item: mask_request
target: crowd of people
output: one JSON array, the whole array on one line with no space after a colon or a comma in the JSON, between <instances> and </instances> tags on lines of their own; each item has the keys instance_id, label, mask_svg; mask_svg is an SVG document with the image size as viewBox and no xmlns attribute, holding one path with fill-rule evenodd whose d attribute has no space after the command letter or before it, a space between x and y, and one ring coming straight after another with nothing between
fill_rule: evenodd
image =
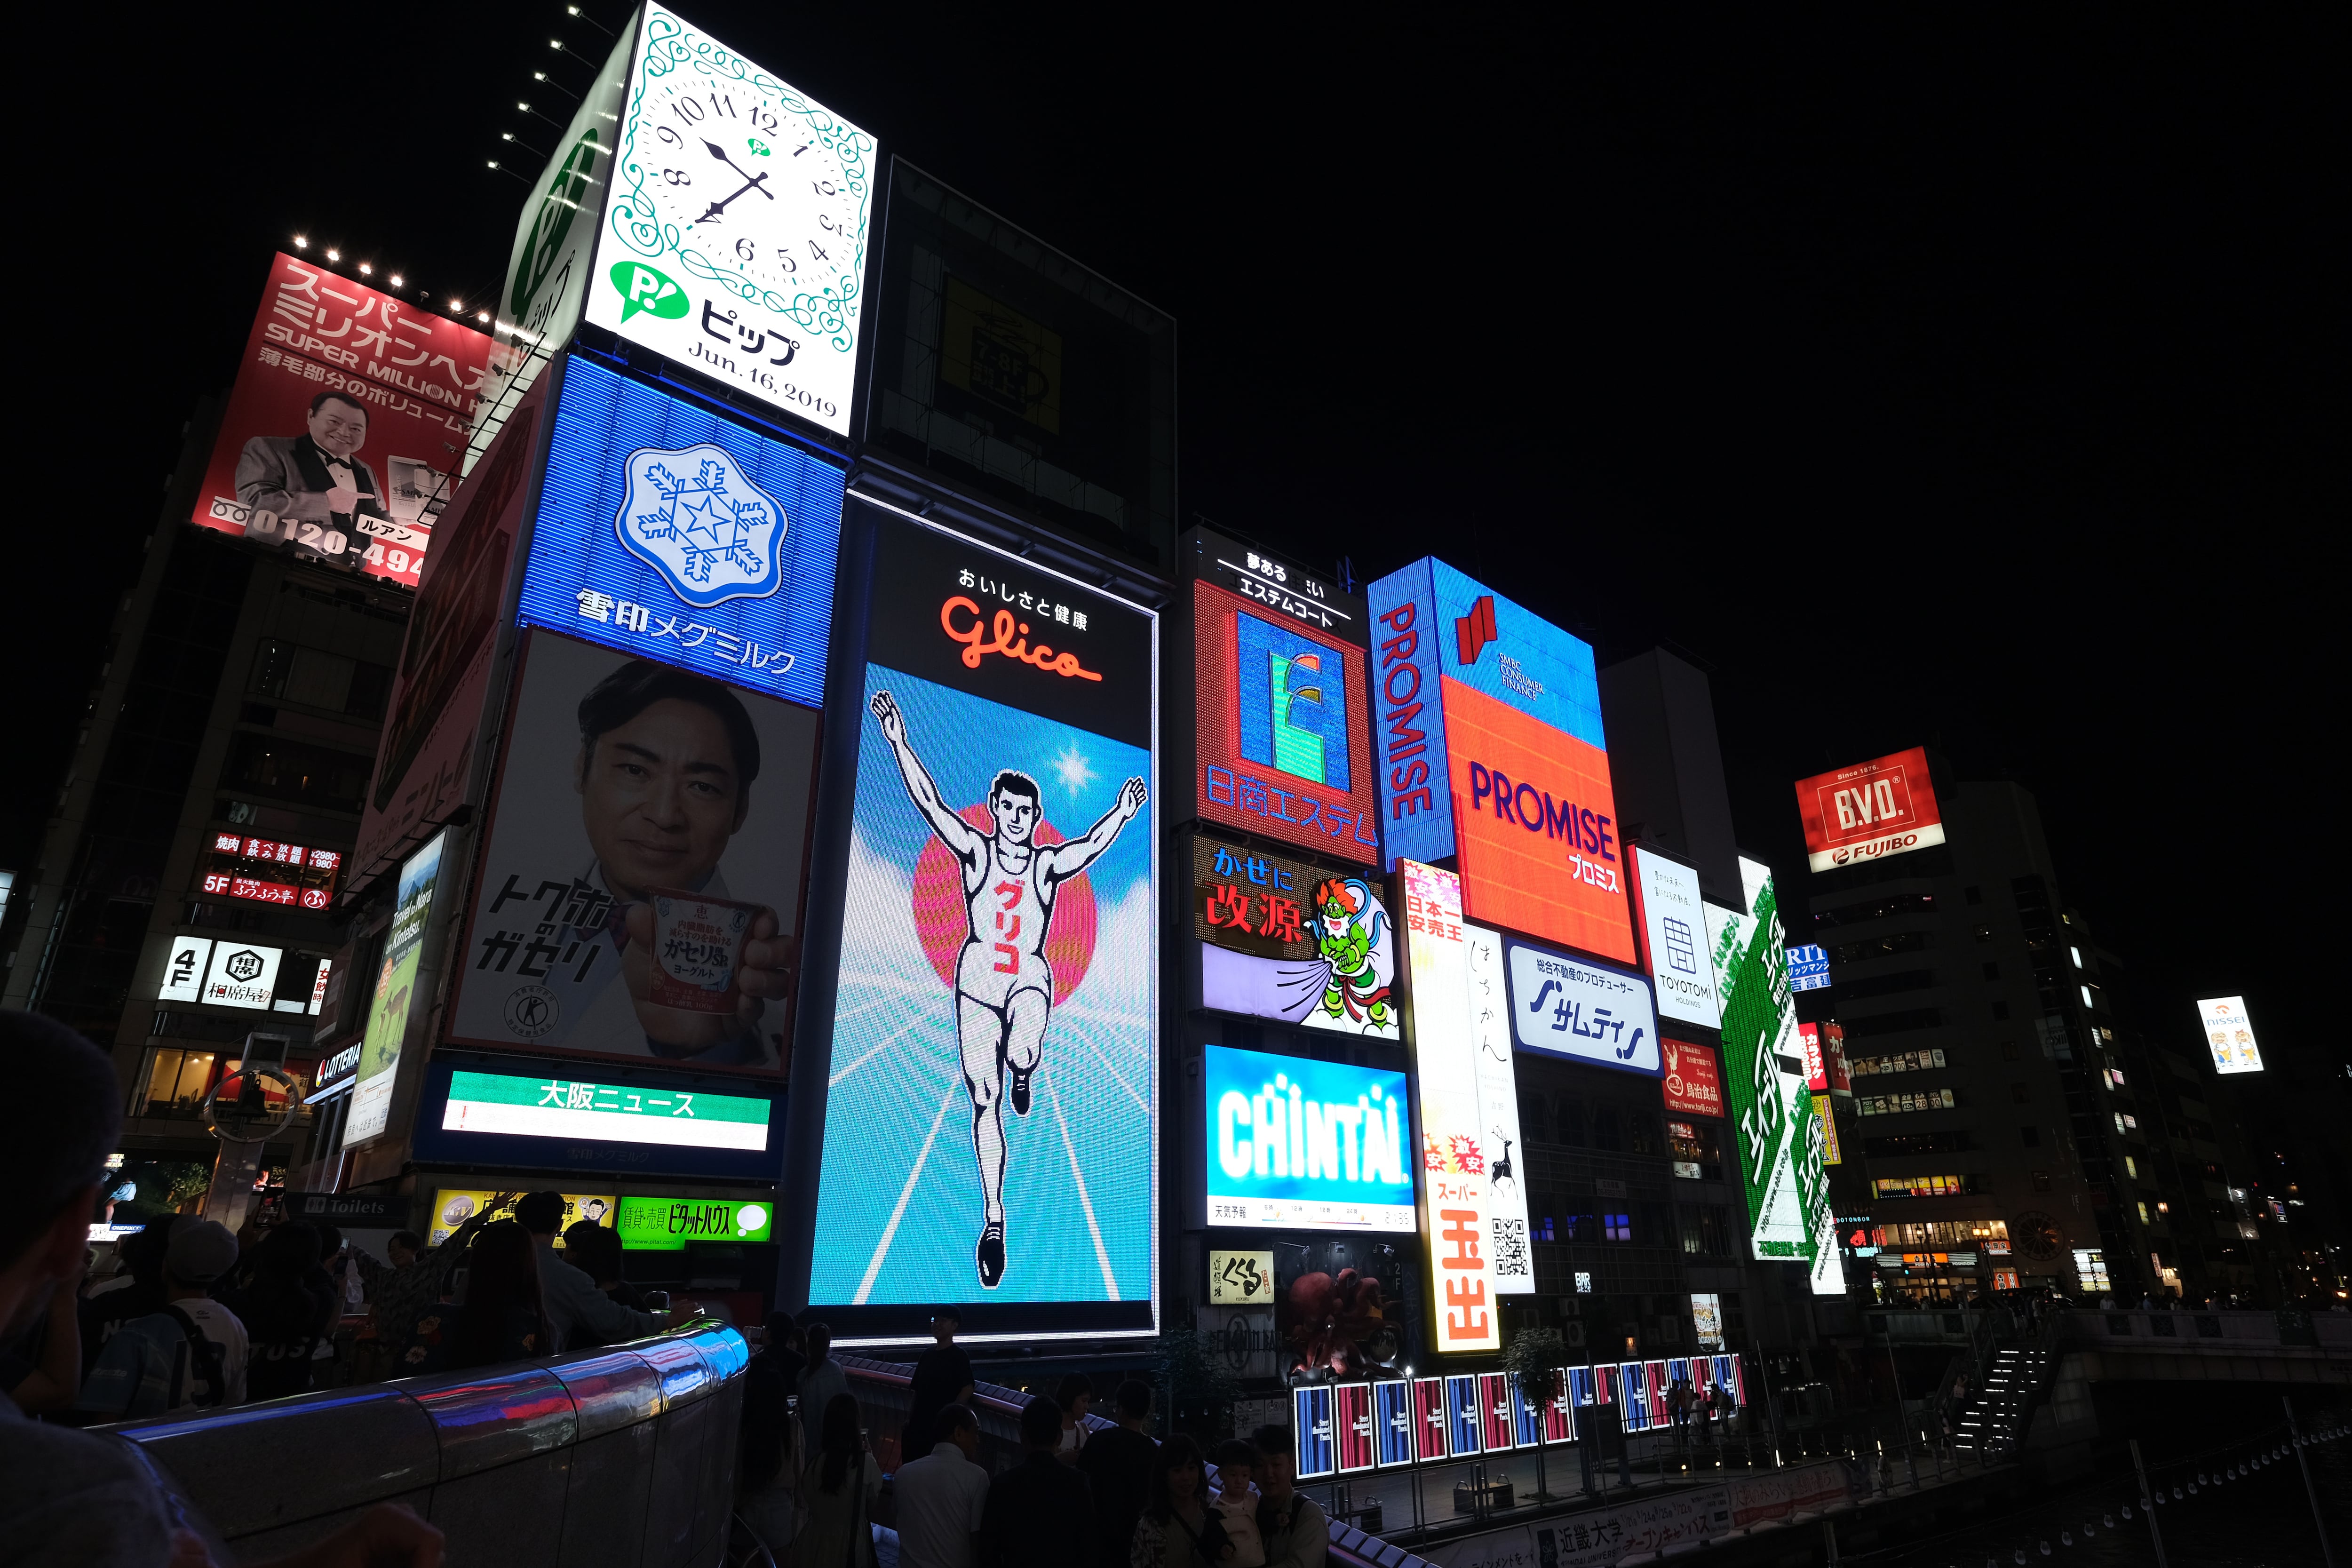
<instances>
[{"instance_id":1,"label":"crowd of people","mask_svg":"<svg viewBox=\"0 0 2352 1568\"><path fill-rule=\"evenodd\" d=\"M123 1239L114 1272L91 1279L87 1232L121 1124L116 1085L106 1056L64 1026L27 1015L0 1014L0 1051L45 1093L45 1114L26 1135L0 1142L0 1176L16 1201L0 1213L0 1515L9 1548L38 1562L143 1563L204 1568L226 1559L202 1521L174 1511L132 1446L80 1428L147 1416L205 1413L336 1384L487 1367L637 1338L666 1325L625 1281L615 1233L589 1222L562 1232L566 1203L555 1193L500 1195L436 1244L397 1232L381 1260L348 1245L332 1226L300 1221L234 1232L207 1218L169 1214ZM886 1476L825 1324L773 1313L745 1376L736 1512L783 1562L816 1568L874 1568L874 1526L889 1517L907 1568L1319 1568L1328 1539L1323 1511L1293 1487L1288 1429L1270 1426L1203 1454L1190 1437L1151 1438L1152 1388L1130 1378L1110 1393L1108 1423L1094 1418L1092 1381L1076 1373L1019 1410L1020 1460L991 1471L982 1465L981 1400L954 1308L940 1308L913 1373L895 1474ZM273 1562L272 1568L366 1563L430 1568L441 1560L440 1533L404 1507L379 1505L315 1547ZM356 1318L368 1327L357 1342L337 1328Z\"/></svg>"},{"instance_id":2,"label":"crowd of people","mask_svg":"<svg viewBox=\"0 0 2352 1568\"><path fill-rule=\"evenodd\" d=\"M746 1375L737 1514L782 1563L845 1568L874 1568L873 1526L887 1505L903 1568L1320 1568L1327 1556L1329 1526L1321 1508L1295 1488L1290 1429L1271 1426L1203 1453L1192 1437L1152 1438L1152 1386L1130 1378L1112 1391L1108 1425L1092 1422L1093 1384L1082 1373L1065 1377L1052 1395L1035 1395L1019 1409L1020 1458L992 1472L980 1462L982 1444L971 1362L953 1342L961 1327L956 1308L940 1307L932 1318L933 1345L919 1357L908 1380L909 1407L895 1471L886 1476L842 1367L832 1358L829 1325L773 1313Z\"/></svg>"}]
</instances>

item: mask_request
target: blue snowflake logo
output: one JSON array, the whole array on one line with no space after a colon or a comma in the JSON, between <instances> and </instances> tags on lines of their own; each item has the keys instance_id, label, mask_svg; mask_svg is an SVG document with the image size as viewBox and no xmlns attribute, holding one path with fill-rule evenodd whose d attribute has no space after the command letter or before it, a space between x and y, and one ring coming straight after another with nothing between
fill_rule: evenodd
<instances>
[{"instance_id":1,"label":"blue snowflake logo","mask_svg":"<svg viewBox=\"0 0 2352 1568\"><path fill-rule=\"evenodd\" d=\"M781 587L779 547L789 525L782 508L750 480L730 453L708 443L679 450L639 448L625 462L629 487L614 522L619 541L629 552L658 571L680 598L700 608L735 598L768 596Z\"/></svg>"}]
</instances>

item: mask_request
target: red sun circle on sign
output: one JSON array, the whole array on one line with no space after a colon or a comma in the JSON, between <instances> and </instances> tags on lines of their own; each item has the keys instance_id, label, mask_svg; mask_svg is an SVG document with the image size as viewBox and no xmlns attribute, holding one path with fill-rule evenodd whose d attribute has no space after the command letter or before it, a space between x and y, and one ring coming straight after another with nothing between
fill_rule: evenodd
<instances>
[{"instance_id":1,"label":"red sun circle on sign","mask_svg":"<svg viewBox=\"0 0 2352 1568\"><path fill-rule=\"evenodd\" d=\"M911 909L919 941L940 981L954 988L957 958L970 935L970 919L959 860L933 836L927 836L919 858L912 882ZM1088 874L1083 874L1060 885L1044 952L1055 980L1053 1003L1058 1006L1079 988L1093 958L1098 929L1097 907ZM992 816L984 801L963 808L960 816L984 834L995 828ZM1065 835L1042 817L1034 830L1034 842L1042 847L1065 842Z\"/></svg>"}]
</instances>

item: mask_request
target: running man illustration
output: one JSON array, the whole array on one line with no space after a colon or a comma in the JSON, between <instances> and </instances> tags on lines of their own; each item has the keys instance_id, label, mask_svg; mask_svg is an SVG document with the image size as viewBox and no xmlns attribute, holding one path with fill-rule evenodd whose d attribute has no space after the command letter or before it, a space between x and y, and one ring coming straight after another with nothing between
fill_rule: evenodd
<instances>
[{"instance_id":1,"label":"running man illustration","mask_svg":"<svg viewBox=\"0 0 2352 1568\"><path fill-rule=\"evenodd\" d=\"M1044 950L1059 889L1103 855L1147 802L1145 782L1129 778L1114 807L1080 837L1050 846L1035 846L1032 837L1042 816L1042 791L1032 777L1009 768L996 773L986 801L995 831L984 834L950 809L908 742L905 717L889 692L878 691L869 703L910 798L937 837L960 863L970 925L956 964L957 1027L963 1075L972 1108L972 1143L982 1192L983 1225L974 1253L981 1286L994 1289L1006 1268L1003 1103L1007 1088L1014 1114L1026 1116L1053 1001L1054 979Z\"/></svg>"}]
</instances>

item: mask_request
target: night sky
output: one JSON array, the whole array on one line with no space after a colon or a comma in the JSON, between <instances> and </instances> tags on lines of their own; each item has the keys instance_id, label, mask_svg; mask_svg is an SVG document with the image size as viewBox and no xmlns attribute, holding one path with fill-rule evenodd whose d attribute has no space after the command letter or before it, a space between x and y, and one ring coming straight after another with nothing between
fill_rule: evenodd
<instances>
[{"instance_id":1,"label":"night sky","mask_svg":"<svg viewBox=\"0 0 2352 1568\"><path fill-rule=\"evenodd\" d=\"M1432 33L1433 14L1269 35L1263 7L1018 30L997 6L939 12L700 3L688 14L918 163L1178 317L1181 510L1323 567L1344 554L1367 577L1433 551L1597 643L1603 664L1664 640L1710 669L1743 845L1801 879L1794 778L1916 743L1939 746L1962 779L2014 778L2039 796L2064 894L2132 966L2144 1011L2193 1049L2192 995L2244 991L2271 1053L2339 1059L2335 1009L2316 994L2339 783L2341 616L2315 542L2345 521L2343 127L2335 41L2236 16L2112 16L2104 29L1991 32L1874 18L1839 26L1747 14L1628 34L1491 20ZM544 68L575 87L588 70L546 47L557 36L600 60L609 43L556 5L472 3L360 14L283 4L149 11L53 88L62 248L18 255L16 321L36 339L18 416L77 408L67 463L18 460L66 500L21 510L8 532L16 603L6 629L18 709L0 816L0 866L29 867L116 599L130 581L190 406L232 374L272 250L297 231L469 300L497 289L527 186L483 166L508 129L544 154L557 128L516 111Z\"/></svg>"}]
</instances>

